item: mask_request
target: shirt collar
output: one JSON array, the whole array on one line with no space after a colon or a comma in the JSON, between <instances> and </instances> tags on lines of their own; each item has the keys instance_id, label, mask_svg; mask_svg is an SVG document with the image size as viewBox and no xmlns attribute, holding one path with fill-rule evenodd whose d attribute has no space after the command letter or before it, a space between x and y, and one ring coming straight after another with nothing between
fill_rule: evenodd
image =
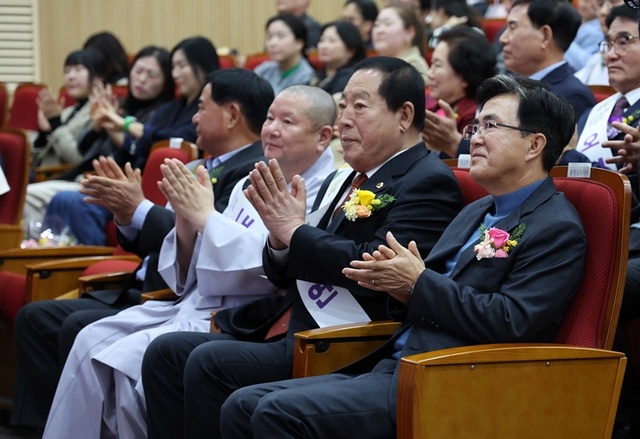
<instances>
[{"instance_id":1,"label":"shirt collar","mask_svg":"<svg viewBox=\"0 0 640 439\"><path fill-rule=\"evenodd\" d=\"M494 201L496 208L496 216L506 216L521 205L522 205L527 198L546 180L543 178L522 188L504 195L494 197Z\"/></svg>"},{"instance_id":2,"label":"shirt collar","mask_svg":"<svg viewBox=\"0 0 640 439\"><path fill-rule=\"evenodd\" d=\"M549 73L562 65L568 63L564 60L561 61L553 64L535 73L529 77L530 79L541 80Z\"/></svg>"},{"instance_id":3,"label":"shirt collar","mask_svg":"<svg viewBox=\"0 0 640 439\"><path fill-rule=\"evenodd\" d=\"M206 159L204 163L207 170L211 170L221 165L228 160L243 150L248 148L253 144L249 144L242 147L226 153L214 158L212 157Z\"/></svg>"}]
</instances>

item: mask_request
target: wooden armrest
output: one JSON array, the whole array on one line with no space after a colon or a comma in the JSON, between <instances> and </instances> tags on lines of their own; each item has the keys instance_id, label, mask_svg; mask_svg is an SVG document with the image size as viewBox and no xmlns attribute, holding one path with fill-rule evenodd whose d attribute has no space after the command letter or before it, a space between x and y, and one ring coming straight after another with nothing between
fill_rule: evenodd
<instances>
[{"instance_id":1,"label":"wooden armrest","mask_svg":"<svg viewBox=\"0 0 640 439\"><path fill-rule=\"evenodd\" d=\"M0 224L0 250L11 249L15 249L19 248L22 237L24 232L22 226L18 225L6 224Z\"/></svg>"},{"instance_id":2,"label":"wooden armrest","mask_svg":"<svg viewBox=\"0 0 640 439\"><path fill-rule=\"evenodd\" d=\"M95 256L108 256L113 254L115 247L93 246L71 246L69 247L34 248L26 249L17 248L6 250L0 250L0 270L10 271L19 274L25 274L27 265L31 265L54 260L60 260L64 258L85 258Z\"/></svg>"},{"instance_id":3,"label":"wooden armrest","mask_svg":"<svg viewBox=\"0 0 640 439\"><path fill-rule=\"evenodd\" d=\"M78 280L83 271L89 266L97 262L112 260L124 260L139 261L138 256L94 256L65 259L59 259L49 260L44 262L28 264L25 268L27 279L27 302L41 300L57 298L58 296L78 287Z\"/></svg>"},{"instance_id":4,"label":"wooden armrest","mask_svg":"<svg viewBox=\"0 0 640 439\"><path fill-rule=\"evenodd\" d=\"M626 362L624 354L610 351L559 345L511 344L495 344L445 349L401 358L397 411L398 439L423 437L426 430L435 437L473 437L482 438L505 437L567 437L567 432L571 432L570 437L610 438Z\"/></svg>"},{"instance_id":5,"label":"wooden armrest","mask_svg":"<svg viewBox=\"0 0 640 439\"><path fill-rule=\"evenodd\" d=\"M134 255L112 255L108 256L92 256L77 258L58 259L31 264L26 267L29 271L59 271L74 270L80 268L84 269L97 262L116 260L125 260L135 262L139 262L140 258Z\"/></svg>"},{"instance_id":6,"label":"wooden armrest","mask_svg":"<svg viewBox=\"0 0 640 439\"><path fill-rule=\"evenodd\" d=\"M358 323L330 326L331 327L320 328L299 332L295 334L295 338L303 340L335 339L359 337L384 336L389 337L401 324L393 321L376 321L374 322Z\"/></svg>"},{"instance_id":7,"label":"wooden armrest","mask_svg":"<svg viewBox=\"0 0 640 439\"><path fill-rule=\"evenodd\" d=\"M345 366L364 356L383 344L400 325L398 322L384 321L341 325L304 331L295 334L296 344L294 351L294 361L293 372L294 378L326 374Z\"/></svg>"},{"instance_id":8,"label":"wooden armrest","mask_svg":"<svg viewBox=\"0 0 640 439\"><path fill-rule=\"evenodd\" d=\"M163 290L158 290L145 293L141 294L141 304L149 300L175 301L179 297L170 289L161 289Z\"/></svg>"},{"instance_id":9,"label":"wooden armrest","mask_svg":"<svg viewBox=\"0 0 640 439\"><path fill-rule=\"evenodd\" d=\"M37 167L34 170L34 182L40 182L52 179L70 169L76 165L69 163L65 164L55 165L51 166Z\"/></svg>"},{"instance_id":10,"label":"wooden armrest","mask_svg":"<svg viewBox=\"0 0 640 439\"><path fill-rule=\"evenodd\" d=\"M78 289L80 295L84 293L99 290L109 290L122 289L126 283L131 278L133 271L120 271L118 272L100 273L92 275L82 276L78 277Z\"/></svg>"}]
</instances>

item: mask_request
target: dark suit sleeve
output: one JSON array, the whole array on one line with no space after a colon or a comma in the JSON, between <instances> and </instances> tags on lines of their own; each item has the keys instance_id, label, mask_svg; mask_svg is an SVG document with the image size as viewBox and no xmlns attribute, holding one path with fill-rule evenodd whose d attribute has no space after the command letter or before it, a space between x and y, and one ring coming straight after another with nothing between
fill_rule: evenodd
<instances>
[{"instance_id":1,"label":"dark suit sleeve","mask_svg":"<svg viewBox=\"0 0 640 439\"><path fill-rule=\"evenodd\" d=\"M247 176L250 170L253 169L253 164L256 160L252 160L251 163L247 162L244 166L237 167L227 172L221 173L214 188L214 195L215 201L214 203L216 211L223 212L227 206L234 187L239 180Z\"/></svg>"},{"instance_id":2,"label":"dark suit sleeve","mask_svg":"<svg viewBox=\"0 0 640 439\"><path fill-rule=\"evenodd\" d=\"M215 208L219 212L223 212L227 206L233 189L238 181L247 176L254 167L255 163L264 159L262 143L258 141L246 148L242 150L223 163L224 168L216 180L218 180L214 187Z\"/></svg>"},{"instance_id":3,"label":"dark suit sleeve","mask_svg":"<svg viewBox=\"0 0 640 439\"><path fill-rule=\"evenodd\" d=\"M334 234L311 226L303 225L296 230L291 241L287 277L291 279L295 278L312 282L321 282L348 288L352 293L371 296L380 294L361 287L357 283L347 279L342 273L342 269L348 266L352 260L360 260L363 253L375 251L380 244L386 244L386 234L390 230L399 242L406 247L411 240L416 241L422 255L428 254L444 230L459 211L462 205L459 187L455 178L449 169L434 168L423 169L408 176L392 187L388 192L397 198L388 208L375 212L368 218L343 222ZM265 262L265 272L269 265Z\"/></svg>"},{"instance_id":4,"label":"dark suit sleeve","mask_svg":"<svg viewBox=\"0 0 640 439\"><path fill-rule=\"evenodd\" d=\"M566 97L567 99L574 108L576 112L576 119L580 118L583 114L592 108L596 103L592 93L587 89L586 91L582 91Z\"/></svg>"},{"instance_id":5,"label":"dark suit sleeve","mask_svg":"<svg viewBox=\"0 0 640 439\"><path fill-rule=\"evenodd\" d=\"M593 108L589 108L588 110L583 112L579 117L577 123L577 129L578 135L582 135L581 134L584 128L589 115Z\"/></svg>"},{"instance_id":6,"label":"dark suit sleeve","mask_svg":"<svg viewBox=\"0 0 640 439\"><path fill-rule=\"evenodd\" d=\"M547 204L521 219L527 227L520 242L509 254L508 258L473 259L453 280L427 267L416 284L409 306L408 318L413 324L433 326L443 337L449 334L470 344L528 341L551 341L572 298L579 286L582 277L586 248L586 240L582 226L577 215L571 215L572 208L563 197L556 196Z\"/></svg>"},{"instance_id":7,"label":"dark suit sleeve","mask_svg":"<svg viewBox=\"0 0 640 439\"><path fill-rule=\"evenodd\" d=\"M118 241L124 250L134 253L143 258L152 252L159 252L165 237L175 225L175 213L161 206L154 205L148 213L146 217L142 228L136 239L132 241L127 240L122 234L118 232Z\"/></svg>"}]
</instances>

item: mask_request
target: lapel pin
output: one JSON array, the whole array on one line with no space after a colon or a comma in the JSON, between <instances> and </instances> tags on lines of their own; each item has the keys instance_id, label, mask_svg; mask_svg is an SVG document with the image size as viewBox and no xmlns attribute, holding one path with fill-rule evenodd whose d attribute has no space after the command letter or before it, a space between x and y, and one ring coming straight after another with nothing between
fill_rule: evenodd
<instances>
[{"instance_id":1,"label":"lapel pin","mask_svg":"<svg viewBox=\"0 0 640 439\"><path fill-rule=\"evenodd\" d=\"M383 187L384 185L384 183L382 182L380 182L376 184L376 188L379 189Z\"/></svg>"}]
</instances>

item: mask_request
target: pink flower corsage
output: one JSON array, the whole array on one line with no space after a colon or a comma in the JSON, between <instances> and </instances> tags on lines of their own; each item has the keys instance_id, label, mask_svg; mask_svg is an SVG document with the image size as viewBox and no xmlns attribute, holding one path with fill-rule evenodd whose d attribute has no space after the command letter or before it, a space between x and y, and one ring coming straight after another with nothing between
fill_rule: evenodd
<instances>
[{"instance_id":1,"label":"pink flower corsage","mask_svg":"<svg viewBox=\"0 0 640 439\"><path fill-rule=\"evenodd\" d=\"M510 250L517 246L526 227L523 222L514 229L514 231L510 234L503 230L496 228L486 228L483 224L480 228L481 235L483 239L480 243L474 246L477 260L485 258L507 258Z\"/></svg>"}]
</instances>

